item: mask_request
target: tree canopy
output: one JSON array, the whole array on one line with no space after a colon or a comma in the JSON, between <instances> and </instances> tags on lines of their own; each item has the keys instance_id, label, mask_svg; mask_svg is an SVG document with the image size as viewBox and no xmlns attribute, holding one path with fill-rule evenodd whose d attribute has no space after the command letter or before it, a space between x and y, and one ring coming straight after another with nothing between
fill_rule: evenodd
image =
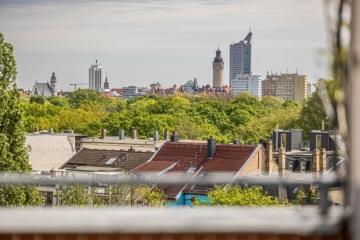
<instances>
[{"instance_id":1,"label":"tree canopy","mask_svg":"<svg viewBox=\"0 0 360 240\"><path fill-rule=\"evenodd\" d=\"M23 113L20 107L20 95L17 89L16 82L16 76L17 72L15 59L13 55L13 46L9 43L5 42L4 37L0 32L0 172L9 173L28 173L31 171L31 167L29 163L29 157L28 153L29 149L25 145L25 131L23 119ZM42 199L36 189L32 186L20 185L2 185L0 188L0 206L12 206L37 205L42 204Z\"/></svg>"},{"instance_id":2,"label":"tree canopy","mask_svg":"<svg viewBox=\"0 0 360 240\"><path fill-rule=\"evenodd\" d=\"M262 187L258 186L244 187L237 185L229 185L225 187L219 185L215 185L214 190L208 193L208 197L209 203L205 202L206 201L198 202L196 199L194 205L197 206L245 206L250 207L273 206L282 206L283 204L279 202L276 197L268 196L268 192L263 192Z\"/></svg>"}]
</instances>

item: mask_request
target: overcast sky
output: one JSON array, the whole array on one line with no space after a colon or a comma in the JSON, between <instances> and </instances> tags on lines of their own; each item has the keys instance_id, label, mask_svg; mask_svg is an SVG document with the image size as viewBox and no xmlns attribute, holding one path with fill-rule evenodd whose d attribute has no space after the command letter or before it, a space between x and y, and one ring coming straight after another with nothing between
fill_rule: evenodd
<instances>
[{"instance_id":1,"label":"overcast sky","mask_svg":"<svg viewBox=\"0 0 360 240\"><path fill-rule=\"evenodd\" d=\"M66 1L25 0L21 1L7 0L0 0L0 30L4 35L6 41L13 44L18 67L17 81L20 88L34 85L35 81L42 82L50 81L51 73L55 71L58 82L58 90L73 90L69 83L88 83L88 68L97 61L105 67L111 87L121 87L130 85L147 86L154 82L159 82L164 86L180 85L191 79L197 78L200 85L212 84L212 63L219 43L225 63L224 79L227 85L229 80L229 44L244 39L248 32L250 25L253 33L252 54L252 73L265 77L267 71L296 72L308 75L311 83L316 82L319 77L328 77L328 71L324 66L324 58L319 55L319 50L327 47L327 40L321 0L285 0L187 1Z\"/></svg>"}]
</instances>

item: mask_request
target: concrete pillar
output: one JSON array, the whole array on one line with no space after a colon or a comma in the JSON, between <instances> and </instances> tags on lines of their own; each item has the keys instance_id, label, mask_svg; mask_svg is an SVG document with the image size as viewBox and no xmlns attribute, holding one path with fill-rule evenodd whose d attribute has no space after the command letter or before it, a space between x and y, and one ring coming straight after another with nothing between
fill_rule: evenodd
<instances>
[{"instance_id":1,"label":"concrete pillar","mask_svg":"<svg viewBox=\"0 0 360 240\"><path fill-rule=\"evenodd\" d=\"M325 173L327 169L326 168L326 150L325 148L321 148L320 150L319 165L319 170L320 174L321 174Z\"/></svg>"},{"instance_id":2,"label":"concrete pillar","mask_svg":"<svg viewBox=\"0 0 360 240\"><path fill-rule=\"evenodd\" d=\"M279 170L279 174L281 177L285 178L286 168L286 149L285 149L281 147L278 152L278 162Z\"/></svg>"},{"instance_id":3,"label":"concrete pillar","mask_svg":"<svg viewBox=\"0 0 360 240\"><path fill-rule=\"evenodd\" d=\"M319 177L320 169L320 163L319 165L320 159L320 151L318 149L314 149L316 150L313 150L312 160L311 165L312 163L312 167L311 168L313 173L314 173L317 178Z\"/></svg>"}]
</instances>

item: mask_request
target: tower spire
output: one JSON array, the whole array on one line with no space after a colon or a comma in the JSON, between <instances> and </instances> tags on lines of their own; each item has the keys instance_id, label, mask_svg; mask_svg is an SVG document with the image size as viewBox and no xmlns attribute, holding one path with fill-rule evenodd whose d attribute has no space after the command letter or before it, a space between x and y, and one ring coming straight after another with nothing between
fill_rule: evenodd
<instances>
[{"instance_id":1,"label":"tower spire","mask_svg":"<svg viewBox=\"0 0 360 240\"><path fill-rule=\"evenodd\" d=\"M249 27L249 31L251 32L251 24Z\"/></svg>"}]
</instances>

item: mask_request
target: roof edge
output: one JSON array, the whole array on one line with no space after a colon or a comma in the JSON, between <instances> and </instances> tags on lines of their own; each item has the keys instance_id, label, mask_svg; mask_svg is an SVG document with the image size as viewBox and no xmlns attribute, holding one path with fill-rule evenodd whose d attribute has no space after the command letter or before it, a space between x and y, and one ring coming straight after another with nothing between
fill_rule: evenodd
<instances>
[{"instance_id":1,"label":"roof edge","mask_svg":"<svg viewBox=\"0 0 360 240\"><path fill-rule=\"evenodd\" d=\"M229 182L232 182L236 177L247 165L255 154L263 145L262 144L258 144L257 146L252 153L245 162L241 168L237 171L233 177ZM228 185L227 183L226 187Z\"/></svg>"},{"instance_id":2,"label":"roof edge","mask_svg":"<svg viewBox=\"0 0 360 240\"><path fill-rule=\"evenodd\" d=\"M165 139L162 144L160 146L155 152L149 160L145 162L151 162L153 159L161 149L167 141Z\"/></svg>"},{"instance_id":3,"label":"roof edge","mask_svg":"<svg viewBox=\"0 0 360 240\"><path fill-rule=\"evenodd\" d=\"M84 147L82 147L82 148L69 158L64 164L59 167L61 169L65 167L69 162L71 160L79 153L83 150L87 149Z\"/></svg>"}]
</instances>

